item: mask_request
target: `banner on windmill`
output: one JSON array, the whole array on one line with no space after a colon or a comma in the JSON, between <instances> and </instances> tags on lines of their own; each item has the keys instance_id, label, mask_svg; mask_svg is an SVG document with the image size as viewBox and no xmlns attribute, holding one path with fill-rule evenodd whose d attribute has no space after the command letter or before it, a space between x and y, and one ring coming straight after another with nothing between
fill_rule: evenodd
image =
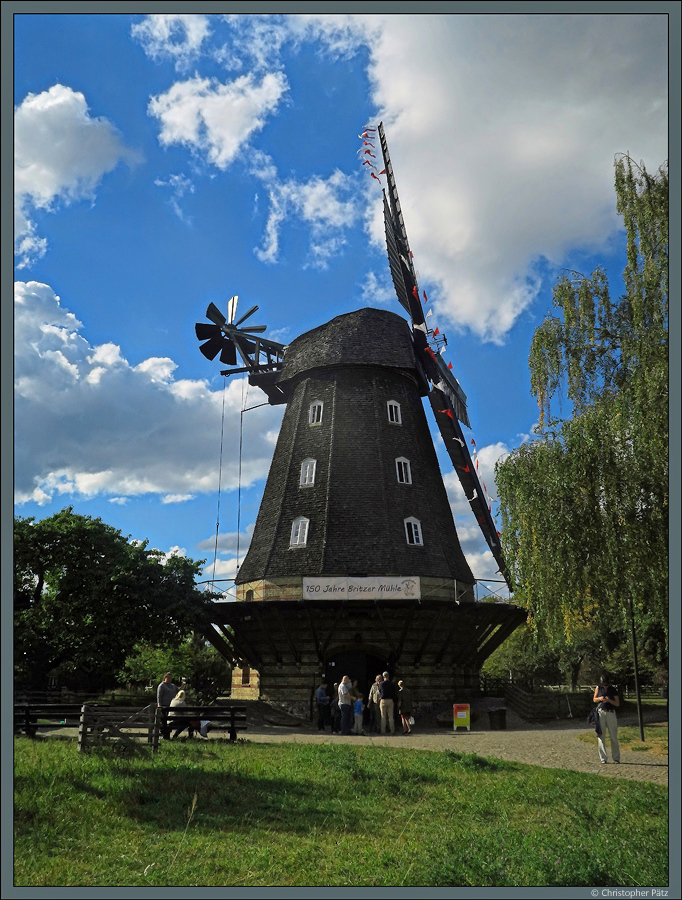
<instances>
[{"instance_id":1,"label":"banner on windmill","mask_svg":"<svg viewBox=\"0 0 682 900\"><path fill-rule=\"evenodd\" d=\"M407 599L421 599L421 589L419 577L387 577L378 576L360 578L338 577L303 577L303 598L355 599L369 599L391 597L395 597Z\"/></svg>"}]
</instances>

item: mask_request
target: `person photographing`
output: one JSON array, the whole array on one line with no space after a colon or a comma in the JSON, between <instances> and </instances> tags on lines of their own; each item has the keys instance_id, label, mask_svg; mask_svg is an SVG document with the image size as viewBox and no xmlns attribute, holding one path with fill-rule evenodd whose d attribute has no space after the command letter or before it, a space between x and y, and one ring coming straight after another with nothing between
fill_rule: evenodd
<instances>
[{"instance_id":1,"label":"person photographing","mask_svg":"<svg viewBox=\"0 0 682 900\"><path fill-rule=\"evenodd\" d=\"M617 688L610 684L606 674L601 674L599 684L594 688L593 701L598 704L597 711L601 732L598 736L598 751L601 764L607 764L607 757L604 738L608 729L612 760L616 764L620 764L620 753L617 732L617 717L616 710L620 704L619 696Z\"/></svg>"}]
</instances>

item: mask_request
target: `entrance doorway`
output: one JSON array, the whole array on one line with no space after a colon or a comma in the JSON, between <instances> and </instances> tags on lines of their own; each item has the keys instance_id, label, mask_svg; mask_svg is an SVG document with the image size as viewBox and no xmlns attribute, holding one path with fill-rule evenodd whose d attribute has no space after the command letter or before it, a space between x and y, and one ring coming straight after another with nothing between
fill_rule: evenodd
<instances>
[{"instance_id":1,"label":"entrance doorway","mask_svg":"<svg viewBox=\"0 0 682 900\"><path fill-rule=\"evenodd\" d=\"M341 650L328 657L325 666L325 676L331 692L334 683L338 683L344 675L348 675L352 681L358 679L358 688L366 702L369 690L377 675L382 673L388 669L390 671L388 660L384 657L359 649Z\"/></svg>"}]
</instances>

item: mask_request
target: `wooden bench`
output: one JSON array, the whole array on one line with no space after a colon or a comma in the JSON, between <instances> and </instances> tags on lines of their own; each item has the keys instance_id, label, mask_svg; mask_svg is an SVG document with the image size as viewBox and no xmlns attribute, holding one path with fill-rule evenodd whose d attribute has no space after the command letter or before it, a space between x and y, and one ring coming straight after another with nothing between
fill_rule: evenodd
<instances>
[{"instance_id":1,"label":"wooden bench","mask_svg":"<svg viewBox=\"0 0 682 900\"><path fill-rule=\"evenodd\" d=\"M38 731L72 728L79 728L79 750L114 739L137 749L142 742L150 745L153 752L157 750L161 728L163 710L154 703L142 708L136 707L107 706L100 703L94 704L38 703L14 703L14 733L23 732L33 739ZM228 731L230 741L237 741L238 732L246 729L246 707L227 705L189 705L177 708L180 713L179 718L211 721L211 731ZM169 717L169 728L173 730L173 717Z\"/></svg>"},{"instance_id":2,"label":"wooden bench","mask_svg":"<svg viewBox=\"0 0 682 900\"><path fill-rule=\"evenodd\" d=\"M189 705L170 708L178 715L168 715L168 727L171 732L177 727L173 724L175 719L189 719L197 721L207 720L211 722L211 731L228 731L230 741L236 741L238 732L247 729L246 716L246 707L222 705ZM161 731L161 723L164 710L157 706L157 721ZM199 731L198 726L192 730Z\"/></svg>"},{"instance_id":3,"label":"wooden bench","mask_svg":"<svg viewBox=\"0 0 682 900\"><path fill-rule=\"evenodd\" d=\"M82 704L56 703L30 703L14 703L14 733L21 731L34 738L38 729L58 729L68 727L79 727L80 723Z\"/></svg>"}]
</instances>

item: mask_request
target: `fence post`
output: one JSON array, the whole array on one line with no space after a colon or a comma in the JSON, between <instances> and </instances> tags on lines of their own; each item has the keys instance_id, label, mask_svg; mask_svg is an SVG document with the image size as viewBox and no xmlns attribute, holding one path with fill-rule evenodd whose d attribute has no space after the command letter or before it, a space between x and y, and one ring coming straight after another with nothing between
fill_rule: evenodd
<instances>
[{"instance_id":1,"label":"fence post","mask_svg":"<svg viewBox=\"0 0 682 900\"><path fill-rule=\"evenodd\" d=\"M158 751L160 732L161 734L161 727L163 716L163 708L157 704L154 714L154 721L153 740L152 747L154 752Z\"/></svg>"},{"instance_id":2,"label":"fence post","mask_svg":"<svg viewBox=\"0 0 682 900\"><path fill-rule=\"evenodd\" d=\"M78 751L85 751L87 748L87 715L88 707L84 704L81 709L78 738Z\"/></svg>"}]
</instances>

